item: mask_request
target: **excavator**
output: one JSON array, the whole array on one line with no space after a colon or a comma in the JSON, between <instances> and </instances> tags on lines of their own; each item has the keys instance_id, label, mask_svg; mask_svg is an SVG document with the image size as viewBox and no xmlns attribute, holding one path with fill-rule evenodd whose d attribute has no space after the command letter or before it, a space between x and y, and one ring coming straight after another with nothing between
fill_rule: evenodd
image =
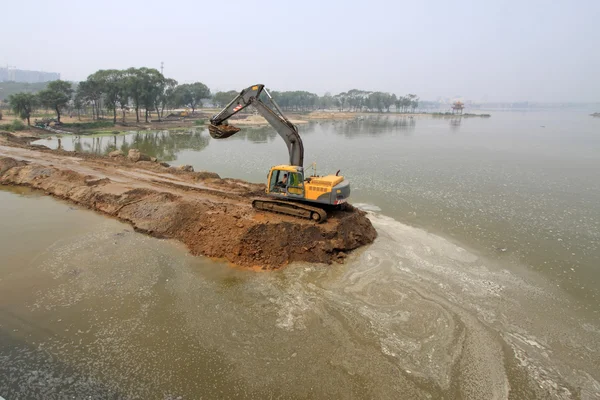
<instances>
[{"instance_id":1,"label":"excavator","mask_svg":"<svg viewBox=\"0 0 600 400\"><path fill-rule=\"evenodd\" d=\"M350 194L350 183L339 175L340 170L334 175L318 176L314 174L308 177L304 176L304 150L302 141L296 126L290 122L262 83L248 87L243 90L222 110L210 119L209 132L213 139L225 139L240 131L237 127L228 124L227 120L249 106L253 106L256 110L275 130L284 141L288 149L289 155L289 164L273 166L268 173L266 192L267 197L254 199L252 203L253 207L259 210L290 215L297 217L310 219L318 223L324 222L327 218L326 209L344 207ZM262 93L273 108L269 107L261 98Z\"/></svg>"}]
</instances>

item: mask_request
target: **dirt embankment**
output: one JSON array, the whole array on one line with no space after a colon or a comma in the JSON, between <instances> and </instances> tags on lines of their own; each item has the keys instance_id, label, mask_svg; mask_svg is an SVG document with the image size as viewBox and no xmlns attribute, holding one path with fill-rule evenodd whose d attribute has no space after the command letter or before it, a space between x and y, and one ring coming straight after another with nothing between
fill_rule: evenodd
<instances>
[{"instance_id":1,"label":"dirt embankment","mask_svg":"<svg viewBox=\"0 0 600 400\"><path fill-rule=\"evenodd\" d=\"M277 214L258 212L251 207L251 199L264 193L264 185L229 179L221 179L217 174L206 172L191 172L146 161L133 162L124 157L104 157L32 147L20 141L7 140L0 141L0 184L29 186L130 223L136 230L156 237L176 239L186 244L192 254L224 259L238 266L274 269L295 261L322 263L341 262L351 250L370 243L376 238L376 232L362 211L356 210L330 212L329 219L323 224Z\"/></svg>"}]
</instances>

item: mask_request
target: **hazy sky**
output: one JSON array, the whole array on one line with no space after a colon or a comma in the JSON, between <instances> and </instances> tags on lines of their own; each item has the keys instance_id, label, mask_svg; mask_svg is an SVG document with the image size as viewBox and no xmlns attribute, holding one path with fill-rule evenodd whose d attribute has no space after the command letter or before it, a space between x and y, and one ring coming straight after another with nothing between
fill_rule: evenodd
<instances>
[{"instance_id":1,"label":"hazy sky","mask_svg":"<svg viewBox=\"0 0 600 400\"><path fill-rule=\"evenodd\" d=\"M181 82L203 81L213 90L239 90L256 82L277 90L308 90L321 94L327 91L335 93L353 88L387 91L398 94L417 93L423 99L460 96L477 101L600 101L600 0L546 1L399 1L361 0L240 1L232 0L206 1L159 1L118 0L90 1L33 0L29 1L4 1L0 7L0 65L13 65L19 68L60 72L65 80L82 80L98 69L148 66L158 68L163 60L165 75Z\"/></svg>"}]
</instances>

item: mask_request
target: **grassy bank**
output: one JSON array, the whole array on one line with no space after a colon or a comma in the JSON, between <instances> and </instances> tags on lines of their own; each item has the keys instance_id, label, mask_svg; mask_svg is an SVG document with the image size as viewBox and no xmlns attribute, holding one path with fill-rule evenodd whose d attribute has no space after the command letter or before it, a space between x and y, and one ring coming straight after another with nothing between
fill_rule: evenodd
<instances>
[{"instance_id":1,"label":"grassy bank","mask_svg":"<svg viewBox=\"0 0 600 400\"><path fill-rule=\"evenodd\" d=\"M69 129L69 128L81 130L87 130L105 128L110 127L114 127L113 121L105 121L99 120L101 121L80 122L76 122L66 123L61 124L62 127Z\"/></svg>"}]
</instances>

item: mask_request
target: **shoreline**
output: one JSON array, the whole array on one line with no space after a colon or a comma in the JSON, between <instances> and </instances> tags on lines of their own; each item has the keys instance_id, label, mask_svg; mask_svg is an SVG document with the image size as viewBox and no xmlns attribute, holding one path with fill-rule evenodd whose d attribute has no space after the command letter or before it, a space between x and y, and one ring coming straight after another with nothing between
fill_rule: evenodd
<instances>
[{"instance_id":1,"label":"shoreline","mask_svg":"<svg viewBox=\"0 0 600 400\"><path fill-rule=\"evenodd\" d=\"M35 138L0 134L0 185L24 186L39 190L48 195L66 200L130 224L137 231L158 238L176 239L186 245L191 254L223 260L240 267L256 269L277 269L296 261L326 264L342 263L351 252L373 242L377 234L365 212L349 207L346 211L328 210L329 219L320 224L285 215L257 211L251 206L252 199L264 196L264 185L233 179L221 179L215 172L194 172L190 166L174 167L157 161L138 161L122 155L104 156L59 150L28 144ZM296 243L293 247L285 246L286 243Z\"/></svg>"},{"instance_id":2,"label":"shoreline","mask_svg":"<svg viewBox=\"0 0 600 400\"><path fill-rule=\"evenodd\" d=\"M112 119L92 120L80 120L64 116L62 121L69 120L64 125L52 126L48 129L37 127L33 125L21 131L10 131L17 136L26 135L30 136L57 135L75 135L122 134L126 132L150 130L172 130L207 127L210 116L215 109L202 109L192 117L182 117L178 119L165 119L161 121L153 120L149 122L124 122L118 120L116 124L112 124ZM381 117L424 118L489 118L491 114L470 114L434 113L358 112L336 111L313 111L311 112L286 112L287 117L294 125L302 125L316 122L339 121ZM244 127L261 127L270 125L262 116L251 114L245 114L229 119L232 125ZM86 124L92 127L95 123L102 126L86 128ZM16 119L10 120L6 119L6 123Z\"/></svg>"}]
</instances>

